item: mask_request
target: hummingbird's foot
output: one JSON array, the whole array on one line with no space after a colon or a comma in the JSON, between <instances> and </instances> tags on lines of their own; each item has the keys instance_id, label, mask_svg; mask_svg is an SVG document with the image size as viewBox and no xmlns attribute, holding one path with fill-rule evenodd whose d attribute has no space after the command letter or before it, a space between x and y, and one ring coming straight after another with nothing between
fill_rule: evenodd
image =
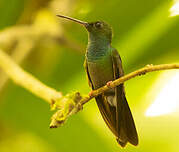
<instances>
[{"instance_id":1,"label":"hummingbird's foot","mask_svg":"<svg viewBox=\"0 0 179 152\"><path fill-rule=\"evenodd\" d=\"M110 89L112 81L110 81L106 83L107 87L109 87Z\"/></svg>"},{"instance_id":2,"label":"hummingbird's foot","mask_svg":"<svg viewBox=\"0 0 179 152\"><path fill-rule=\"evenodd\" d=\"M88 95L90 96L88 97L92 97L93 95L93 91L90 91Z\"/></svg>"}]
</instances>

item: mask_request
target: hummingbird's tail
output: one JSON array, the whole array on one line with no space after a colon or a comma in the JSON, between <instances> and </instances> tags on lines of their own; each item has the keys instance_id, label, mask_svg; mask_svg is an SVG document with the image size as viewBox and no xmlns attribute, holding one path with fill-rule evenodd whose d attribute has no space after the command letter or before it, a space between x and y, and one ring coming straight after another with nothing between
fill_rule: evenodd
<instances>
[{"instance_id":1,"label":"hummingbird's tail","mask_svg":"<svg viewBox=\"0 0 179 152\"><path fill-rule=\"evenodd\" d=\"M126 141L120 141L120 139L119 138L115 139L117 140L118 144L120 144L121 147L125 147L127 143L127 139Z\"/></svg>"},{"instance_id":2,"label":"hummingbird's tail","mask_svg":"<svg viewBox=\"0 0 179 152\"><path fill-rule=\"evenodd\" d=\"M117 122L117 128L118 136L117 141L123 148L127 143L128 142L136 146L137 144L138 146L138 137L134 121L132 115L132 114L125 96L124 87L122 86L118 87L116 87L118 94L116 94L117 106L117 114L116 118Z\"/></svg>"},{"instance_id":3,"label":"hummingbird's tail","mask_svg":"<svg viewBox=\"0 0 179 152\"><path fill-rule=\"evenodd\" d=\"M117 138L117 142L122 146L120 147L125 147L125 146L127 143L128 142L134 145L137 145L138 143L138 137L134 121L128 104L126 99L123 85L119 85L121 86L115 88L117 93L113 94L113 96L110 95L110 99L107 93L100 95L96 97L97 104L105 122L106 122L107 125ZM116 101L117 101L117 105L113 104L112 106L111 101L108 101L109 99L111 100L111 96L115 102Z\"/></svg>"}]
</instances>

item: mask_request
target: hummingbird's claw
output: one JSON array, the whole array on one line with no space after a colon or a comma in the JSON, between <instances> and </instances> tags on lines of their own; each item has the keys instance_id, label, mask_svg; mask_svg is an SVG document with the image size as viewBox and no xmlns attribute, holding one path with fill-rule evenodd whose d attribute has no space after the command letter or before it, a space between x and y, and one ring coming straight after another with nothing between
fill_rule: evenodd
<instances>
[{"instance_id":1,"label":"hummingbird's claw","mask_svg":"<svg viewBox=\"0 0 179 152\"><path fill-rule=\"evenodd\" d=\"M107 87L109 87L110 89L112 81L110 81L106 83Z\"/></svg>"},{"instance_id":2,"label":"hummingbird's claw","mask_svg":"<svg viewBox=\"0 0 179 152\"><path fill-rule=\"evenodd\" d=\"M88 97L92 97L93 91L90 91L88 95L90 96Z\"/></svg>"}]
</instances>

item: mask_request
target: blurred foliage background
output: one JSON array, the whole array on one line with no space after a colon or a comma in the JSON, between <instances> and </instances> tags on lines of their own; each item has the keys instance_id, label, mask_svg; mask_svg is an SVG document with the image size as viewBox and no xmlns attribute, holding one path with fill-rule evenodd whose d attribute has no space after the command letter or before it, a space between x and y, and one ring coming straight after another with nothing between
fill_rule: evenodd
<instances>
[{"instance_id":1,"label":"blurred foliage background","mask_svg":"<svg viewBox=\"0 0 179 152\"><path fill-rule=\"evenodd\" d=\"M179 62L179 17L176 13L179 9L176 5L177 1L163 0L149 0L145 1L141 0L136 1L130 0L113 0L109 1L99 0L6 0L0 0L0 48L7 52L12 58L26 70L48 85L53 87L65 94L69 92L78 90L83 93L88 93L89 89L83 65L84 59L85 48L87 44L87 32L80 25L57 18L55 14L62 14L74 17L86 21L106 20L113 28L113 41L112 45L117 48L122 58L125 74L148 64L174 63ZM98 110L94 100L85 105L84 110L71 118L65 125L57 129L49 129L49 124L52 113L47 103L9 81L7 76L0 70L0 152L72 152L94 151L101 152L114 152L119 151L138 152L163 151L178 152L179 148L178 143L179 137L178 133L179 129L179 112L177 102L179 98L177 87L179 84L179 73L176 69L168 72L157 72L133 79L125 83L128 101L133 113L137 128L140 142L138 147L127 145L126 149L121 149L117 144L114 137L105 124ZM169 84L174 79L174 83ZM159 94L163 98L158 98ZM165 93L161 93L165 89Z\"/></svg>"}]
</instances>

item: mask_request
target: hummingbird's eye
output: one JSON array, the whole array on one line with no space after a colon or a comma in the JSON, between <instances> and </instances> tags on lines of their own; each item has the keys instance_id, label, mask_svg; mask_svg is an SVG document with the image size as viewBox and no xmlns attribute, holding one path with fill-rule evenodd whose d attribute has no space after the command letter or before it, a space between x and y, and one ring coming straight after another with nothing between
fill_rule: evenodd
<instances>
[{"instance_id":1,"label":"hummingbird's eye","mask_svg":"<svg viewBox=\"0 0 179 152\"><path fill-rule=\"evenodd\" d=\"M96 28L102 28L103 24L99 22L96 22L95 25Z\"/></svg>"}]
</instances>

